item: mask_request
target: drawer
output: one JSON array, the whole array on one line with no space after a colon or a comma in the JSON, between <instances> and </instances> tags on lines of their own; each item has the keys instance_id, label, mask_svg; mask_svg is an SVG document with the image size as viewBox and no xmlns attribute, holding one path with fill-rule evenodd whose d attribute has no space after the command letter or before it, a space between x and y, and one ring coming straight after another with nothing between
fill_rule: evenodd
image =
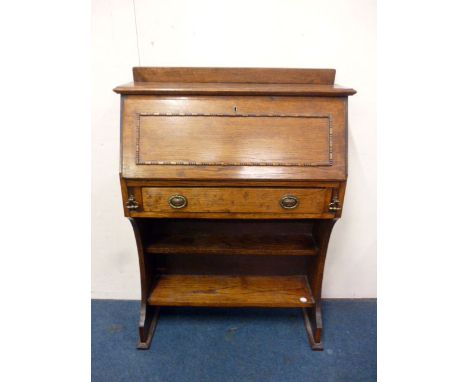
<instances>
[{"instance_id":1,"label":"drawer","mask_svg":"<svg viewBox=\"0 0 468 382\"><path fill-rule=\"evenodd\" d=\"M169 213L251 213L320 214L327 213L331 197L331 188L215 188L207 187L193 188L153 187L143 187L142 191L143 209L146 212Z\"/></svg>"}]
</instances>

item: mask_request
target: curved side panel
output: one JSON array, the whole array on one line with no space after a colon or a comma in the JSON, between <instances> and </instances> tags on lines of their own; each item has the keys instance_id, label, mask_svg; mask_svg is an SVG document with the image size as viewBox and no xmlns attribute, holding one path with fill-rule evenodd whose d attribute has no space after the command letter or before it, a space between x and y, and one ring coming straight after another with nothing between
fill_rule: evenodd
<instances>
[{"instance_id":1,"label":"curved side panel","mask_svg":"<svg viewBox=\"0 0 468 382\"><path fill-rule=\"evenodd\" d=\"M323 326L322 322L321 301L322 285L325 262L329 241L333 227L337 219L331 220L316 220L315 233L319 250L318 256L314 257L311 268L308 274L309 282L311 286L313 296L316 303L313 308L303 308L306 329L310 344L313 350L323 350L322 335Z\"/></svg>"},{"instance_id":2,"label":"curved side panel","mask_svg":"<svg viewBox=\"0 0 468 382\"><path fill-rule=\"evenodd\" d=\"M145 229L143 222L137 219L129 218L134 232L138 252L140 273L141 291L140 322L139 320L139 342L137 346L138 349L149 349L150 347L159 314L159 307L151 306L146 303L151 290L152 284L152 280L150 272L150 267L146 258L143 245L143 237Z\"/></svg>"}]
</instances>

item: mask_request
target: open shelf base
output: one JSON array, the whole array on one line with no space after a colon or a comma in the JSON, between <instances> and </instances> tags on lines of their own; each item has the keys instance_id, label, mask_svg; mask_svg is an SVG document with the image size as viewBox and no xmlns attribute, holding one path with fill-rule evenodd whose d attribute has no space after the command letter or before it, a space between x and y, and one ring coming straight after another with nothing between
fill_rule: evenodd
<instances>
[{"instance_id":1,"label":"open shelf base","mask_svg":"<svg viewBox=\"0 0 468 382\"><path fill-rule=\"evenodd\" d=\"M285 222L276 220L227 220L223 221L188 219L131 219L138 248L142 298L140 312L138 349L149 349L157 323L160 307L169 306L216 307L246 307L303 308L306 331L312 350L323 350L322 334L321 293L323 273L328 242L335 220L319 219L312 221L297 220Z\"/></svg>"}]
</instances>

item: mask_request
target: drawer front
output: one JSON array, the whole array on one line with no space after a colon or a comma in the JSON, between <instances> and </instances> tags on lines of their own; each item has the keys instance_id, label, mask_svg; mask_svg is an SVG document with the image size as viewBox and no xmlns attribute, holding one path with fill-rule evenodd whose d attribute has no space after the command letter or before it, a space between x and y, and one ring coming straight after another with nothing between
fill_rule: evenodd
<instances>
[{"instance_id":1,"label":"drawer front","mask_svg":"<svg viewBox=\"0 0 468 382\"><path fill-rule=\"evenodd\" d=\"M170 213L253 213L318 214L327 213L331 195L331 189L327 188L299 189L283 188L215 188L204 187L200 188L145 187L142 190L143 210L147 212Z\"/></svg>"}]
</instances>

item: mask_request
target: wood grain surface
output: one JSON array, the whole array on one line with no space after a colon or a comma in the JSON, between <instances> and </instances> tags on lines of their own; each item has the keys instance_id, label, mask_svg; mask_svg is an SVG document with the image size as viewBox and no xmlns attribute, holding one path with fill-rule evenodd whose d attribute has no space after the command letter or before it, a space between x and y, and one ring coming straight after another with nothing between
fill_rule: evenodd
<instances>
[{"instance_id":1,"label":"wood grain surface","mask_svg":"<svg viewBox=\"0 0 468 382\"><path fill-rule=\"evenodd\" d=\"M188 275L164 275L159 278L148 300L149 305L166 306L213 306L236 307L312 307L314 303L306 277L302 276L240 276Z\"/></svg>"},{"instance_id":2,"label":"wood grain surface","mask_svg":"<svg viewBox=\"0 0 468 382\"><path fill-rule=\"evenodd\" d=\"M183 165L262 166L324 166L331 165L332 157L332 147L330 143L331 123L328 115L313 117L240 116L203 115L140 115L137 138L137 164ZM202 139L203 144L188 144Z\"/></svg>"},{"instance_id":3,"label":"wood grain surface","mask_svg":"<svg viewBox=\"0 0 468 382\"><path fill-rule=\"evenodd\" d=\"M159 238L145 247L146 253L163 254L197 254L242 255L253 256L257 255L264 256L311 256L316 255L318 250L315 244L312 234L257 234L253 233L249 234L239 234L235 232L219 234L215 231L205 233L185 231L181 233L176 233Z\"/></svg>"},{"instance_id":4,"label":"wood grain surface","mask_svg":"<svg viewBox=\"0 0 468 382\"><path fill-rule=\"evenodd\" d=\"M338 97L354 95L357 92L353 89L344 87L337 85L294 84L270 84L256 83L248 84L226 83L189 83L147 82L132 82L114 88L114 92L125 95L215 95L252 95L293 96L309 96L324 97L333 96Z\"/></svg>"},{"instance_id":5,"label":"wood grain surface","mask_svg":"<svg viewBox=\"0 0 468 382\"><path fill-rule=\"evenodd\" d=\"M179 98L132 96L124 101L122 120L122 176L128 179L209 180L345 180L347 169L346 148L346 99L339 98L229 97L197 97ZM171 116L147 117L148 114L185 114L222 115L225 117L185 117ZM241 117L248 115L278 115L281 117ZM157 160L175 161L172 165L157 164ZM187 162L193 161L195 165L177 164L178 159ZM155 164L137 164L144 160L155 161ZM214 165L217 161L236 165ZM315 167L303 167L302 163L312 163ZM242 165L243 162L252 162L260 165ZM204 161L210 165L200 165ZM287 166L296 162L297 166Z\"/></svg>"},{"instance_id":6,"label":"wood grain surface","mask_svg":"<svg viewBox=\"0 0 468 382\"><path fill-rule=\"evenodd\" d=\"M276 213L293 214L322 213L327 212L331 189L324 188L308 189L260 188L205 188L145 187L142 188L143 210L149 212L181 213L202 212L245 213ZM288 195L294 196L300 201L295 209L285 209L280 204L281 198ZM170 206L169 199L175 195L183 195L187 201L187 206L180 209L175 209Z\"/></svg>"},{"instance_id":7,"label":"wood grain surface","mask_svg":"<svg viewBox=\"0 0 468 382\"><path fill-rule=\"evenodd\" d=\"M134 82L152 82L203 83L285 83L333 84L335 76L335 69L307 69L285 68L237 68L183 67L134 67L133 72Z\"/></svg>"}]
</instances>

